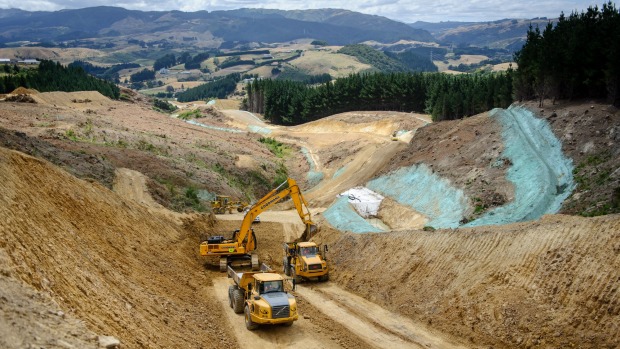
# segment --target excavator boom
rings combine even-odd
[[[250,207],[243,219],[240,229],[234,233],[232,239],[226,240],[222,237],[212,237],[207,241],[200,244],[200,251],[201,255],[212,256],[218,256],[225,258],[232,256],[247,256],[256,249],[257,243],[255,235],[252,229],[252,223],[257,216],[279,202],[290,196],[299,215],[306,227],[304,234],[306,236],[313,234],[317,231],[317,226],[312,222],[310,213],[306,202],[295,180],[291,178],[287,178],[287,180],[267,194]],[[226,270],[227,259],[220,259],[220,269]],[[252,265],[258,262],[257,258],[253,256]]]

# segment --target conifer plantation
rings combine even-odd
[[[57,62],[46,60],[42,60],[37,68],[33,69],[25,68],[20,68],[16,66],[5,65],[3,69],[6,74],[0,80],[0,93],[9,93],[18,87],[22,87],[34,89],[40,92],[61,91],[67,92],[80,91],[97,91],[106,96],[113,99],[118,99],[120,96],[120,89],[114,83],[96,78],[86,73],[81,67],[75,66],[66,67]]]

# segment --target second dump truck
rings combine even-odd
[[[291,294],[285,291],[284,284],[284,278],[279,274],[271,272],[271,269],[263,265],[260,272],[237,272],[229,265],[227,271],[228,277],[233,279],[234,285],[229,286],[228,294],[230,307],[238,314],[244,313],[246,329],[251,330],[255,330],[259,325],[268,324],[281,324],[285,326],[291,326],[294,321],[298,320],[297,305],[295,297]]]
[[[315,242],[288,242],[283,244],[284,251],[283,266],[284,273],[289,276],[297,283],[310,278],[316,278],[320,281],[327,281],[329,278],[329,271],[326,259],[324,253],[328,250],[326,245],[323,246],[323,254]]]

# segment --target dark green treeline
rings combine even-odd
[[[608,2],[600,9],[596,6],[590,7],[584,12],[579,13],[573,12],[568,18],[561,14],[555,26],[550,23],[542,30],[530,27],[527,34],[526,42],[522,49],[514,55],[519,68],[515,75],[515,98],[519,100],[538,98],[541,104],[543,98],[564,99],[595,98],[606,98],[608,102],[620,107],[620,13],[613,3]]]
[[[430,113],[435,121],[457,119],[487,111],[495,107],[508,107],[512,101],[512,69],[505,73],[490,74],[452,75],[436,73],[389,73],[355,74],[316,86],[311,86],[300,82],[269,80],[256,80],[246,87],[248,94],[243,106],[249,111],[264,114],[272,123],[290,125],[304,123],[337,113],[358,110],[387,110],[407,112],[423,112]]]
[[[39,90],[39,92],[62,91],[68,92],[79,91],[97,91],[110,98],[117,99],[120,97],[120,90],[114,83],[99,79],[89,75],[80,67],[74,66],[66,67],[58,63],[47,60],[42,60],[37,68],[32,69],[6,65],[3,69],[4,76],[0,77],[0,93],[9,93],[18,87],[22,87]]]

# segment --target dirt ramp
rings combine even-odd
[[[492,346],[496,348],[615,348],[620,346],[620,303],[618,290],[620,238],[620,215],[590,219],[565,216],[545,216],[541,221],[497,227],[450,230],[431,232],[416,231],[375,234],[341,234],[324,230],[320,236],[330,244],[330,258],[333,265],[332,279],[369,300],[421,322],[427,323],[435,329],[468,339],[472,345]]]
[[[213,304],[211,282],[196,254],[199,238],[187,233],[171,219],[165,216],[150,213],[142,205],[123,198],[102,186],[77,179],[48,163],[17,152],[0,148],[0,228],[3,238],[0,248],[8,257],[10,274],[52,297],[64,312],[83,320],[91,331],[103,335],[111,335],[121,340],[124,348],[183,348],[200,347],[211,348],[232,347],[236,345],[233,338],[221,322],[222,310],[219,304]],[[37,321],[37,316],[34,312],[32,322]]]

